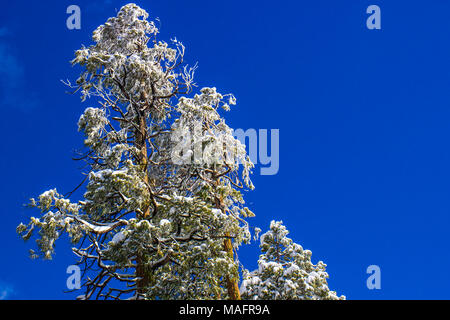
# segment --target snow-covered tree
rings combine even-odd
[[[240,265],[235,254],[237,248],[251,239],[247,218],[254,215],[244,204],[241,189],[254,189],[250,177],[253,166],[243,145],[237,140],[221,115],[237,102],[232,94],[222,95],[213,87],[206,87],[193,94],[195,66],[190,68],[184,62],[185,46],[175,38],[168,43],[158,39],[158,29],[146,12],[135,4],[128,4],[93,32],[93,45],[76,50],[72,63],[81,67],[82,71],[75,84],[66,83],[89,104],[79,119],[78,128],[83,132],[85,149],[77,159],[86,162],[83,182],[69,194],[63,196],[55,189],[47,190],[29,203],[40,211],[40,215],[17,227],[17,232],[25,239],[36,238],[37,251],[31,250],[31,257],[53,258],[56,241],[64,234],[68,235],[73,245],[73,251],[83,272],[82,299],[240,299],[240,291],[238,286]],[[286,238],[287,230],[279,223],[272,223],[271,231],[262,236],[262,254],[259,263],[260,269],[251,273],[245,270],[242,291],[245,298],[291,299],[338,298],[327,288],[325,264],[312,265],[310,253]],[[70,199],[76,190],[84,190],[79,200]]]
[[[31,205],[41,211],[40,217],[32,217],[29,223],[19,225],[17,231],[26,241],[37,231],[37,252],[31,251],[32,256],[50,259],[54,253],[55,241],[64,233],[68,234],[74,246],[73,250],[83,271],[83,294],[80,299],[108,298],[185,299],[239,299],[238,275],[239,265],[233,252],[241,243],[250,241],[250,233],[245,218],[254,215],[244,204],[240,189],[253,187],[249,177],[253,165],[246,154],[245,146],[232,136],[232,132],[218,112],[222,109],[227,110],[236,103],[233,95],[222,95],[213,88],[204,88],[192,96],[194,68],[184,65],[185,46],[174,38],[169,44],[157,39],[158,29],[144,10],[132,3],[121,8],[117,15],[96,29],[93,34],[93,44],[76,51],[72,64],[81,66],[83,70],[75,85],[66,83],[91,104],[79,118],[78,126],[85,136],[84,144],[87,150],[78,157],[86,163],[85,191],[80,201],[71,201],[52,188],[31,201]]]
[[[289,232],[283,224],[279,221],[272,221],[270,225],[270,230],[261,236],[260,241],[261,254],[258,261],[258,269],[251,272],[244,270],[243,279],[241,286],[242,299],[307,300],[330,300],[345,299],[345,296],[338,297],[334,291],[330,291],[327,282],[328,275],[326,271],[326,265],[320,260],[315,266],[311,261],[311,251],[303,249],[300,245],[295,243],[287,236]]]

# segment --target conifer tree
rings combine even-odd
[[[330,300],[345,299],[345,296],[338,297],[334,291],[330,291],[327,282],[328,275],[326,271],[326,265],[320,260],[315,266],[311,261],[311,251],[303,249],[300,245],[295,243],[287,236],[289,232],[281,221],[272,221],[270,225],[270,230],[261,236],[260,241],[261,254],[258,261],[258,269],[251,272],[245,269],[241,287],[241,291],[243,299],[252,299],[257,300],[261,299],[272,300]]]
[[[242,144],[235,138],[219,112],[235,104],[234,96],[219,94],[214,87],[201,89],[199,93],[192,96],[194,68],[187,67],[183,61],[185,49],[182,43],[173,38],[170,44],[157,39],[158,29],[153,21],[147,21],[148,14],[135,4],[129,4],[93,32],[93,45],[76,51],[72,64],[81,66],[83,70],[75,85],[68,84],[81,94],[82,100],[100,104],[88,107],[80,117],[78,126],[85,136],[84,144],[88,150],[79,158],[86,161],[88,169],[83,200],[73,202],[52,189],[31,200],[31,205],[41,210],[41,217],[32,217],[27,225],[21,224],[16,230],[27,240],[37,231],[38,252],[32,252],[33,257],[51,258],[56,240],[65,232],[69,235],[85,275],[83,298],[108,298],[187,299],[239,299],[238,280],[238,265],[233,252],[241,243],[250,241],[250,233],[245,218],[253,214],[244,204],[240,189],[253,187],[249,177],[252,164]]]

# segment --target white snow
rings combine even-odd
[[[124,233],[121,231],[117,233],[116,233],[112,239],[111,242],[114,244],[116,244],[123,241],[126,237]]]

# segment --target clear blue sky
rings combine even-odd
[[[282,219],[289,228],[294,239],[313,252],[313,261],[324,260],[328,265],[330,287],[352,299],[450,299],[450,242],[447,235],[450,222],[450,32],[449,1],[323,1],[173,1],[154,0],[136,2],[154,17],[161,18],[161,37],[166,40],[175,36],[186,45],[188,63],[200,62],[196,80],[200,86],[216,86],[220,92],[234,92],[239,105],[226,116],[233,128],[280,128],[280,172],[274,176],[254,175],[255,191],[247,195],[247,203],[258,216],[250,222],[266,230],[271,219]],[[77,132],[76,121],[90,102],[80,103],[78,96],[67,95],[60,79],[76,79],[77,73],[68,62],[81,44],[89,45],[92,32],[127,1],[14,1],[4,2],[0,11],[0,101],[1,155],[0,298],[25,299],[64,299],[74,297],[65,294],[66,268],[73,260],[67,244],[60,241],[54,261],[30,261],[27,251],[31,244],[24,244],[15,233],[15,226],[35,212],[21,206],[30,198],[54,186],[64,194],[80,182],[79,163],[71,161],[73,150],[82,146],[82,136]],[[82,30],[67,30],[66,25],[66,7],[72,4],[80,5],[82,15]],[[382,30],[366,29],[366,9],[371,3],[381,6]],[[366,285],[366,268],[373,263],[381,267],[381,290],[367,290]],[[240,257],[249,269],[256,267],[257,253],[254,245],[240,250]]]

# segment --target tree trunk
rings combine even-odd
[[[144,172],[144,182],[149,183],[147,170],[148,162],[147,156],[146,133],[147,131],[145,115],[142,115],[138,117],[137,123],[140,131],[136,130],[135,135],[135,145],[140,151],[137,161],[141,168]],[[142,257],[138,253],[136,260],[136,276],[141,279],[137,281],[137,294],[145,294],[146,289],[149,283],[149,277],[147,271],[145,270],[144,263]],[[150,214],[150,208],[148,205],[147,208],[143,208],[144,216],[140,218],[148,218]]]
[[[232,300],[240,300],[241,298],[237,279],[231,279],[228,275],[225,277],[229,299]],[[226,238],[223,243],[223,246],[224,250],[230,258],[234,261],[234,256],[231,238]],[[225,210],[225,206],[223,202],[223,200],[216,196],[216,208],[221,210],[222,212]],[[215,183],[217,187],[218,181],[216,179]],[[228,237],[230,236],[228,233],[224,236]]]
[[[237,279],[230,279],[227,275],[226,279],[228,295],[230,300],[240,300],[241,298]],[[224,240],[224,249],[230,257],[234,260],[234,257],[232,243],[231,238],[230,240],[229,238]]]

